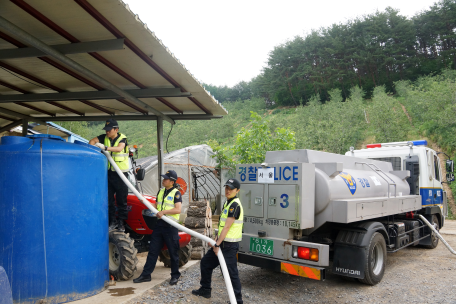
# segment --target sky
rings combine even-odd
[[[232,86],[241,81],[249,81],[260,73],[267,63],[268,55],[275,47],[291,40],[296,36],[304,36],[312,30],[330,26],[335,23],[343,23],[360,16],[373,13],[377,10],[382,11],[389,6],[399,10],[401,15],[410,17],[423,10],[426,10],[436,2],[429,0],[384,0],[380,1],[360,0],[322,0],[318,1],[290,0],[273,1],[241,0],[170,0],[166,1],[150,0],[123,0],[155,34],[200,82],[221,86]]]

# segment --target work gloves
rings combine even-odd
[[[98,147],[103,151],[107,150],[106,149],[105,145],[101,143],[100,144],[99,142],[94,145]]]

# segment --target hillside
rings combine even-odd
[[[177,121],[169,136],[168,149],[170,151],[192,145],[205,143],[209,140],[215,140],[223,145],[234,144],[237,132],[243,127],[248,127],[251,111],[257,112],[269,121],[269,126],[271,133],[278,127],[288,128],[296,133],[296,149],[306,148],[338,153],[343,153],[348,150],[350,146],[358,146],[368,137],[373,141],[395,141],[411,139],[417,137],[417,132],[413,133],[406,115],[403,111],[395,111],[402,108],[396,99],[386,94],[383,87],[378,87],[372,100],[362,100],[362,90],[355,87],[352,94],[352,98],[343,102],[339,91],[334,91],[330,101],[323,104],[316,98],[310,101],[309,105],[296,107],[287,107],[268,109],[261,98],[243,101],[229,102],[224,104],[230,113],[221,119],[209,121]],[[120,123],[120,130],[128,136],[130,145],[138,145],[140,149],[140,157],[156,154],[156,121],[126,121]],[[102,133],[103,123],[90,126],[91,137]],[[164,132],[165,143],[170,130],[170,125],[165,123]]]
[[[453,157],[456,150],[456,121],[454,117],[456,106],[454,102],[456,71],[446,70],[439,75],[422,77],[415,82],[401,81],[395,83],[396,95],[388,94],[383,86],[375,87],[372,99],[363,99],[364,93],[359,87],[352,87],[350,98],[343,101],[340,90],[332,90],[329,101],[322,104],[317,96],[310,100],[307,106],[268,108],[262,98],[224,103],[229,113],[225,118],[209,121],[178,121],[167,138],[170,131],[170,125],[165,123],[164,132],[164,140],[167,145],[167,150],[171,151],[188,146],[206,143],[210,140],[215,140],[225,146],[234,144],[238,132],[244,127],[248,128],[251,111],[257,112],[267,120],[271,133],[278,127],[288,128],[295,132],[297,149],[311,149],[344,154],[352,146],[359,148],[366,144],[378,142],[391,142],[420,139],[426,137],[437,150],[445,152]],[[156,121],[120,121],[120,130],[128,136],[130,145],[140,146],[139,158],[156,154]],[[102,133],[103,123],[91,125],[88,132],[90,138]],[[456,213],[455,205],[450,204],[452,211]],[[456,182],[451,188],[456,191]]]

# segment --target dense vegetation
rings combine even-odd
[[[314,95],[306,106],[278,108],[271,110],[267,109],[263,99],[255,99],[225,103],[229,114],[222,119],[209,121],[177,121],[172,131],[169,124],[165,124],[164,139],[168,146],[167,150],[170,151],[192,145],[207,143],[210,140],[223,148],[232,145],[241,146],[240,150],[244,151],[248,150],[248,146],[263,142],[265,146],[273,145],[284,138],[289,138],[290,132],[294,134],[295,148],[300,149],[306,148],[338,153],[345,153],[352,146],[359,147],[367,136],[370,141],[396,141],[405,140],[416,134],[410,133],[411,125],[406,115],[397,99],[385,93],[385,87],[376,87],[372,100],[363,99],[364,92],[358,87],[352,87],[351,92],[351,97],[344,102],[340,90],[336,89],[330,91],[331,99],[325,103],[321,103],[318,95]],[[140,149],[140,157],[156,155],[156,121],[126,121],[120,123],[120,130],[128,136],[130,145],[138,145]],[[92,124],[90,129],[91,137],[101,134],[103,123]],[[239,151],[239,162],[244,157]],[[269,142],[267,137],[269,133],[273,140]],[[261,131],[251,131],[261,127]]]
[[[206,85],[206,88],[220,101],[244,100],[254,97],[263,97],[271,104],[297,106],[308,102],[317,93],[323,102],[330,99],[330,91],[335,88],[341,90],[343,99],[349,97],[351,87],[360,86],[365,90],[367,99],[371,97],[375,87],[384,85],[388,92],[395,92],[394,82],[401,80],[415,80],[420,76],[438,72],[446,68],[456,68],[456,0],[441,0],[428,9],[409,19],[393,8],[360,17],[342,24],[334,24],[330,27],[314,30],[305,37],[296,37],[284,44],[276,47],[270,52],[267,64],[262,73],[249,82],[242,81],[233,87]]]

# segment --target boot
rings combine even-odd
[[[118,222],[117,226],[117,230],[121,232],[125,232],[125,227],[123,221],[124,220],[119,219]]]
[[[150,282],[151,280],[151,275],[144,275],[142,273],[139,277],[133,280],[133,283],[135,283]]]
[[[192,290],[192,294],[195,295],[200,296],[206,298],[211,298],[211,289],[207,289],[207,288],[200,287],[200,288],[196,290]]]

